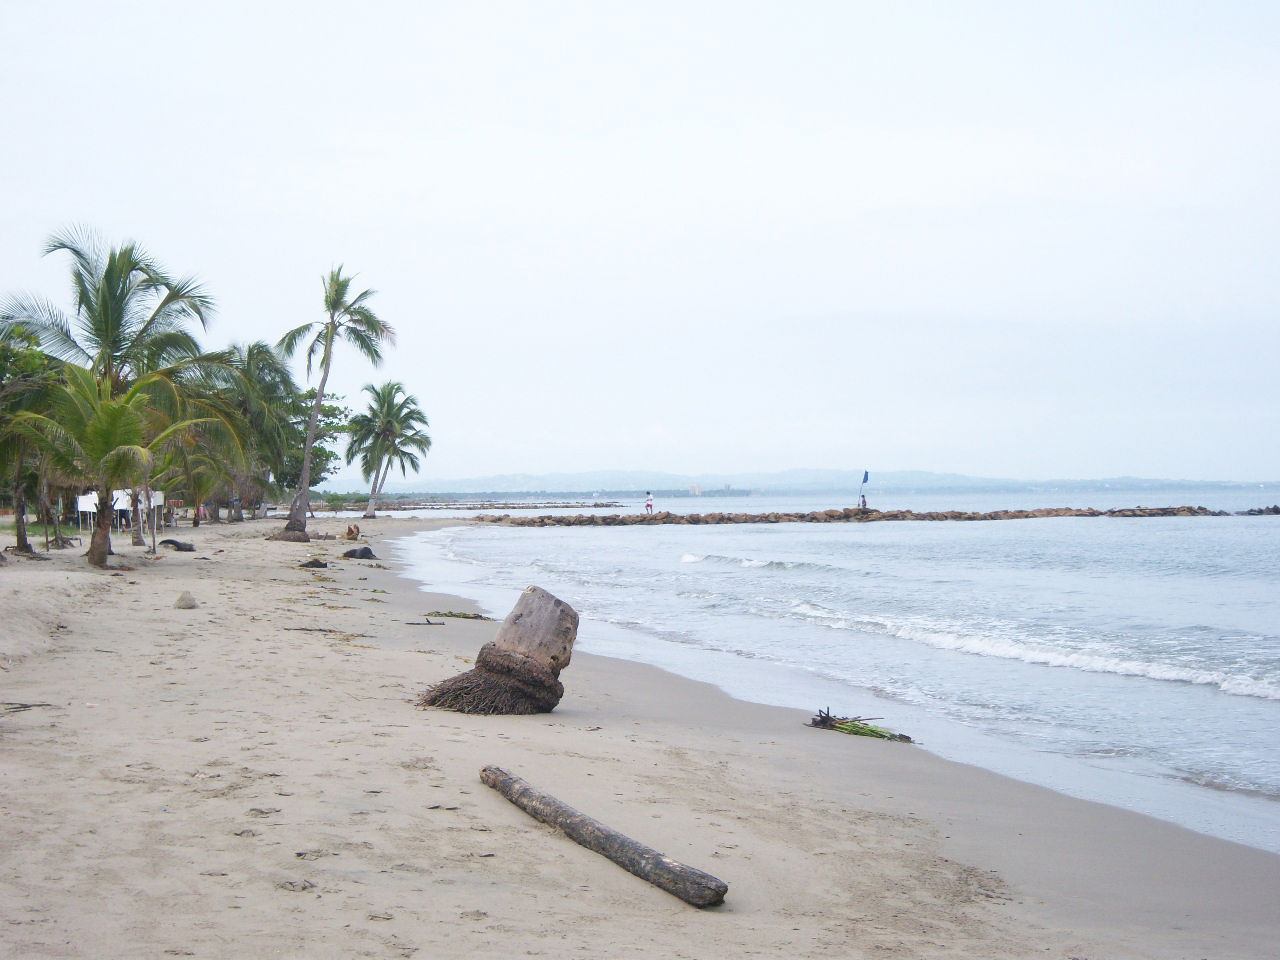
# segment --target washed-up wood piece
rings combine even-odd
[[[471,714],[532,714],[549,712],[557,706],[565,692],[558,675],[570,662],[579,619],[572,607],[540,587],[530,586],[524,591],[493,639],[481,647],[473,669],[435,685],[420,698],[418,706],[434,706]]]
[[[480,779],[537,820],[560,829],[572,840],[612,861],[637,876],[697,907],[709,907],[723,903],[729,885],[714,876],[665,856],[658,851],[630,838],[569,806],[551,795],[538,790],[522,779],[497,766],[489,765],[481,770]]]

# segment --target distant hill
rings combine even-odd
[[[858,490],[863,471],[819,469],[791,469],[777,472],[687,475],[649,471],[600,471],[541,474],[508,474],[462,479],[441,479],[421,478],[387,484],[388,494],[553,494],[587,496],[652,491],[666,495],[682,493],[698,487],[707,496],[726,491],[779,494],[845,492]],[[868,489],[880,493],[899,493],[1005,491],[1045,492],[1091,490],[1154,490],[1172,487],[1238,488],[1257,484],[1232,481],[1194,481],[1131,477],[1034,481],[921,471],[872,471]]]

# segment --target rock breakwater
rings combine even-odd
[[[794,523],[833,523],[899,521],[982,521],[1063,517],[1155,517],[1226,516],[1231,514],[1198,506],[1136,507],[1102,511],[1090,508],[1046,508],[1030,510],[1002,510],[982,513],[957,511],[915,512],[908,510],[883,511],[866,508],[849,508],[804,512],[678,514],[665,511],[653,514],[565,515],[545,515],[514,517],[508,514],[483,514],[475,517],[475,521],[520,527],[661,525],[666,524],[696,525]]]

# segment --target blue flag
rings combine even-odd
[[[869,482],[869,472],[864,470],[864,475],[862,481],[863,484]]]

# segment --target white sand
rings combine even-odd
[[[327,571],[298,569],[307,557],[337,558],[351,543],[267,543],[275,521],[180,531],[200,549],[148,560],[117,537],[119,573],[91,571],[76,550],[0,566],[0,680],[7,703],[49,704],[0,715],[0,808],[5,836],[0,873],[0,956],[17,958],[80,957],[545,957],[1271,958],[1280,942],[1280,858],[938,759],[921,748],[808,730],[802,713],[739,703],[711,688],[635,664],[577,654],[564,674],[567,696],[554,714],[534,717],[473,717],[412,707],[424,686],[461,671],[496,624],[451,619],[445,626],[411,626],[432,609],[472,609],[463,600],[419,593],[379,564],[340,560]],[[693,909],[530,819],[477,780],[486,763],[497,763],[606,823],[730,883],[724,908]],[[403,535],[430,522],[381,520],[363,525],[376,553],[380,537]],[[413,637],[414,653],[377,648],[378,637]],[[197,610],[173,608],[183,589],[198,598]],[[319,520],[311,530],[341,532],[346,522]]]

